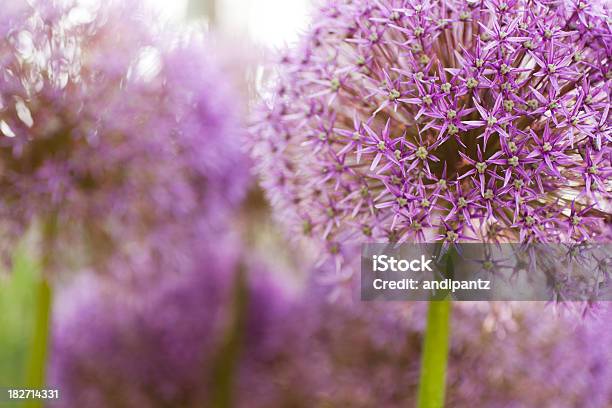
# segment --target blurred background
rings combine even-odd
[[[308,0],[293,0],[289,1],[273,0],[180,0],[173,1],[157,0],[147,0],[162,14],[170,19],[194,19],[203,18],[213,23],[216,29],[231,37],[240,38],[247,38],[256,43],[269,47],[280,47],[286,44],[290,44],[296,40],[299,33],[307,27],[312,2]]]
[[[239,64],[248,64],[247,69],[254,69],[264,60],[266,55],[273,55],[274,51],[295,42],[300,32],[307,28],[311,6],[309,0],[142,0],[161,19],[179,26],[193,24],[204,26],[206,30],[212,32],[219,41],[237,47],[224,53],[221,59],[230,69],[236,69],[234,87],[246,86],[244,67]],[[36,347],[35,333],[39,323],[36,315],[38,290],[37,285],[41,275],[41,268],[37,261],[39,254],[29,240],[25,239],[19,250],[12,254],[12,270],[0,272],[0,389],[27,386],[32,357],[32,349]],[[247,236],[248,245],[254,247],[261,253],[269,250],[283,240],[282,235],[270,221],[267,206],[260,190],[251,183],[249,195],[242,210],[237,215],[236,228]],[[54,314],[60,316],[74,314],[74,309],[96,302],[97,298],[105,297],[101,282],[93,282],[85,278],[75,282],[71,279],[56,282],[56,291],[63,294],[55,299]],[[290,271],[277,269],[275,273],[285,290],[304,285],[305,275],[298,267]],[[277,261],[284,265],[297,263],[285,253]],[[78,400],[70,402],[61,402],[57,406],[75,407],[80,406]],[[95,8],[96,0],[83,0],[76,3]],[[12,403],[7,402],[4,395],[0,397],[0,407],[11,407]],[[113,406],[113,403],[93,402],[91,406]],[[116,299],[113,295],[107,303],[114,303]],[[280,254],[289,249],[282,248],[276,251]],[[18,5],[21,0],[8,0]],[[92,293],[83,293],[88,287]],[[199,401],[192,406],[202,406]],[[246,109],[248,101],[241,107]],[[99,333],[92,331],[95,338]]]
[[[301,31],[307,28],[311,6],[309,0],[172,0],[143,0],[162,18],[178,24],[198,23],[209,27],[231,44],[248,44],[259,46],[261,50],[273,50],[281,48],[294,42]],[[29,342],[33,325],[33,311],[35,303],[33,287],[38,272],[27,248],[14,255],[15,262],[11,275],[0,274],[0,355],[0,386],[21,383],[24,376]],[[262,206],[260,192],[254,192],[254,201],[256,206]],[[85,4],[95,4],[97,0],[86,0],[79,2]],[[265,235],[272,236],[279,231],[269,231]],[[269,226],[264,216],[263,224]]]

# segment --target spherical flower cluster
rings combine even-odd
[[[367,242],[455,242],[467,240],[490,242],[574,242],[610,238],[611,195],[610,56],[610,11],[602,1],[529,1],[515,0],[449,1],[360,0],[356,1],[326,1],[315,14],[313,26],[298,47],[282,57],[275,82],[252,127],[255,140],[253,150],[277,217],[290,226],[292,232],[314,237],[336,259],[348,258],[353,244]]]
[[[128,285],[102,275],[84,274],[60,291],[53,319],[53,344],[49,372],[49,384],[62,390],[62,398],[57,407],[100,407],[137,406],[145,408],[164,407],[195,407],[212,406],[223,390],[222,383],[228,379],[232,385],[238,380],[238,363],[242,356],[255,354],[263,347],[261,337],[274,341],[268,328],[282,316],[288,317],[293,310],[293,296],[275,281],[260,263],[256,262],[234,236],[225,236],[189,243],[183,248],[195,260],[177,273],[166,273],[158,280],[147,279],[147,275],[163,273],[140,271],[138,284]],[[150,264],[148,268],[165,268],[157,264]]]
[[[233,290],[238,263],[233,253],[207,249],[200,268],[143,286],[117,296],[117,288],[107,290],[90,276],[63,296],[56,313],[50,384],[62,390],[61,407],[94,407],[136,406],[149,408],[172,406],[193,407],[211,405],[219,375],[219,356],[228,356],[226,344],[233,343],[234,363],[230,374],[235,407],[298,406],[404,407],[415,403],[426,304],[415,304],[399,314],[380,304],[325,302],[327,295],[318,288],[303,295],[293,295],[258,271],[250,268],[247,290],[243,292],[243,317],[239,326],[233,326],[232,311],[239,302]],[[572,318],[557,316],[543,304],[525,303],[511,305],[480,302],[476,305],[460,305],[455,309],[448,376],[448,404],[454,407],[472,407],[475,401],[486,407],[530,406],[581,407],[602,407],[612,396],[612,370],[610,348],[611,334],[607,326],[610,310],[601,313],[602,320],[576,323]]]
[[[404,407],[416,404],[423,325],[425,314],[425,304],[415,304],[415,308],[406,308],[404,317],[373,304],[324,303],[314,297],[294,306],[289,314],[293,319],[283,319],[281,314],[260,332],[268,335],[250,340],[252,354],[245,354],[238,394],[243,407],[296,406]],[[611,310],[602,313],[602,320],[576,324],[574,318],[558,316],[543,304],[528,303],[509,305],[482,302],[476,305],[461,305],[455,309],[447,382],[447,405],[455,407],[473,407],[476,400],[478,406],[495,407],[527,407],[536,406],[575,407],[604,407],[612,396],[612,369],[610,347],[596,347],[612,340],[605,326]]]
[[[196,229],[211,227],[243,194],[248,171],[240,150],[238,113],[223,75],[214,65],[211,48],[195,33],[188,34],[164,25],[155,19],[138,0],[84,3],[71,1],[16,1],[0,10],[0,186],[1,248],[5,257],[9,257],[23,233],[34,224],[41,227],[42,254],[47,270],[65,266],[68,262],[97,264],[109,254],[138,254],[133,248],[163,248],[158,252],[167,252],[170,243],[179,241],[177,234],[197,234]]]
[[[223,240],[224,250],[203,244],[197,250],[199,265],[196,269],[183,268],[177,273],[167,273],[159,280],[144,279],[137,285],[126,285],[99,275],[84,274],[60,292],[53,321],[53,342],[49,372],[49,383],[61,390],[62,398],[57,407],[115,407],[119,406],[158,407],[195,407],[206,406],[212,393],[212,378],[217,353],[223,345],[225,333],[231,316],[232,290],[238,268],[237,258],[232,241]],[[161,274],[156,271],[139,275]]]

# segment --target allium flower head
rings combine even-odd
[[[240,400],[247,407],[296,406],[404,407],[415,404],[425,308],[423,302],[404,309],[402,317],[371,303],[351,304],[327,303],[311,299],[291,308],[291,318],[279,318],[261,327],[263,346],[248,348],[251,354],[245,353],[239,392]],[[543,304],[529,303],[513,304],[481,302],[477,304],[458,305],[454,312],[453,334],[449,359],[447,405],[455,407],[483,406],[488,407],[527,407],[538,406],[605,408],[612,395],[612,370],[609,345],[611,337],[606,325],[610,310],[603,311],[602,321],[576,322],[572,316],[558,316]],[[257,336],[248,343],[257,344]]]
[[[293,295],[275,281],[262,264],[252,261],[256,254],[248,251],[232,236],[215,236],[215,240],[205,236],[197,242],[190,242],[183,248],[195,261],[178,273],[166,273],[159,279],[143,279],[138,285],[126,285],[99,275],[83,274],[57,297],[50,368],[50,384],[62,390],[62,398],[57,407],[99,407],[136,406],[145,408],[164,407],[209,407],[219,393],[218,386],[230,375],[230,381],[238,387],[239,369],[243,360],[268,355],[268,350],[277,348],[277,340],[268,329],[280,318],[290,319],[294,306]],[[141,271],[140,276],[157,275],[161,273]],[[227,373],[228,361],[236,368]],[[150,264],[146,268],[160,268],[159,264]]]
[[[281,58],[277,80],[253,127],[256,140],[253,150],[278,217],[306,235],[314,237],[336,258],[346,255],[352,243],[371,241],[414,242],[429,241],[573,242],[609,236],[610,224],[611,165],[610,86],[610,10],[600,1],[431,1],[363,0],[324,2],[314,18],[314,25],[297,48]]]
[[[206,406],[211,394],[211,376],[214,369],[215,355],[223,344],[226,327],[231,317],[232,289],[238,268],[236,252],[232,249],[232,241],[223,240],[224,250],[200,245],[198,249],[198,266],[193,269],[182,269],[181,273],[165,274],[162,279],[145,281],[135,287],[108,281],[106,286],[102,277],[89,274],[83,275],[58,298],[54,322],[53,349],[50,366],[50,383],[62,390],[62,400],[57,407],[103,407],[128,406],[151,407],[171,406],[190,407]]]
[[[426,303],[415,303],[401,310],[382,303],[327,302],[328,292],[317,285],[300,294],[288,289],[259,267],[247,266],[248,278],[241,292],[242,306],[236,291],[236,274],[240,269],[239,243],[225,240],[197,247],[197,267],[131,287],[111,280],[109,286],[102,285],[103,276],[84,275],[57,299],[50,370],[50,385],[62,390],[61,408],[135,406],[148,408],[173,406],[192,407],[211,406],[219,360],[232,352],[225,347],[232,342],[236,350],[231,391],[236,407],[333,406],[368,407],[374,406],[401,407],[415,403]],[[608,328],[612,310],[602,306],[601,321],[576,322],[572,316],[558,315],[543,303],[523,302],[512,303],[482,302],[456,305],[448,373],[449,404],[454,407],[473,407],[475,401],[486,407],[537,406],[602,408],[612,396],[611,332]],[[233,320],[239,309],[242,319]]]
[[[138,0],[83,3],[71,1],[14,1],[0,11],[0,207],[3,252],[9,254],[23,232],[33,223],[43,225],[43,249],[47,254],[64,249],[80,258],[98,257],[105,252],[121,252],[115,242],[121,237],[123,249],[146,238],[148,247],[163,246],[178,239],[174,235],[220,218],[224,208],[235,202],[243,192],[247,171],[239,147],[237,113],[223,76],[215,67],[211,50],[202,38],[165,27],[148,13]]]

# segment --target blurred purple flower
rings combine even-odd
[[[100,408],[122,406],[156,407],[175,406],[188,407],[209,406],[214,391],[216,359],[221,356],[235,298],[230,295],[237,259],[228,251],[204,257],[202,267],[181,276],[176,275],[118,296],[115,289],[104,290],[99,281],[75,286],[72,291],[79,296],[64,296],[56,312],[50,384],[62,391],[61,407],[95,406]],[[312,407],[320,405],[362,407],[378,406],[398,407],[415,404],[425,310],[425,303],[404,304],[399,310],[389,304],[326,302],[327,294],[319,289],[300,295],[291,293],[256,268],[249,273],[245,327],[240,329],[240,344],[232,394],[236,406],[252,408],[278,406]],[[611,337],[607,325],[611,310],[603,309],[599,320],[575,323],[575,319],[557,314],[543,304],[529,303],[482,303],[456,306],[448,378],[448,404],[454,407],[473,407],[476,400],[480,406],[495,407],[543,406],[600,408],[606,405],[612,395]]]
[[[256,116],[252,130],[255,140],[252,150],[277,218],[289,227],[292,236],[309,236],[339,264],[354,256],[355,245],[368,241],[400,242],[474,240],[508,242],[602,240],[610,235],[611,151],[610,102],[610,9],[602,2],[453,1],[360,0],[356,1],[325,1],[316,14],[313,26],[298,47],[281,58],[275,82]]]
[[[2,250],[8,258],[23,232],[33,224],[42,225],[42,249],[48,268],[65,267],[69,261],[98,265],[109,254],[132,256],[143,248],[152,248],[157,257],[171,251],[172,243],[186,238],[182,235],[199,235],[198,229],[219,226],[224,214],[241,199],[246,185],[248,165],[240,150],[239,110],[223,74],[215,65],[213,49],[197,34],[176,30],[157,21],[139,1],[109,1],[87,5],[72,1],[14,1],[0,11],[0,167]]]
[[[425,304],[403,305],[403,314],[398,314],[379,304],[360,304],[326,303],[317,296],[311,296],[278,313],[265,330],[259,327],[261,345],[251,354],[245,353],[239,391],[241,407],[297,406],[403,407],[415,405],[425,309]],[[473,407],[476,400],[478,406],[495,407],[522,407],[541,406],[598,408],[605,406],[612,396],[611,338],[606,326],[610,313],[609,308],[601,314],[602,320],[576,324],[574,317],[556,315],[549,307],[537,303],[508,304],[483,302],[475,305],[460,305],[455,309],[448,378],[448,405],[455,407]],[[250,342],[257,345],[254,337]]]
[[[53,346],[50,365],[50,383],[59,388],[62,396],[56,407],[113,407],[122,406],[157,407],[165,406],[200,407],[211,394],[210,378],[230,315],[231,291],[238,266],[236,252],[231,242],[224,241],[223,249],[201,245],[198,253],[199,267],[193,270],[183,269],[179,273],[165,274],[162,279],[153,281],[145,279],[135,285],[118,284],[113,280],[104,282],[103,277],[89,274],[84,275],[58,297],[53,328]]]
[[[245,254],[245,249],[232,237],[226,236],[184,248],[196,260],[176,273],[164,274],[159,280],[146,279],[147,273],[131,274],[142,278],[127,284],[102,275],[84,274],[63,290],[57,298],[53,323],[53,346],[49,368],[49,383],[61,390],[62,397],[56,407],[115,407],[119,406],[160,407],[200,407],[213,405],[228,364],[226,358],[240,359],[276,347],[277,343],[268,330],[282,314],[292,311],[293,297],[287,289],[275,282],[270,274]],[[230,381],[237,382],[238,376],[230,372]],[[237,344],[235,351],[226,349],[231,344]],[[159,268],[157,263],[144,267]]]

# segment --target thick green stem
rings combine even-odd
[[[212,400],[211,407],[216,408],[229,408],[235,405],[233,399],[235,378],[241,350],[246,330],[249,296],[248,285],[245,266],[239,265],[234,289],[231,319],[225,338],[214,367]]]
[[[446,375],[449,346],[450,330],[451,300],[446,299],[442,300],[433,300],[429,302],[429,306],[427,320],[427,326],[424,340],[417,407],[420,408],[440,408],[444,406],[446,383]]]
[[[59,227],[57,213],[53,212],[45,221],[42,225],[42,229],[43,251],[38,270],[39,274],[35,289],[35,306],[34,325],[32,333],[29,359],[26,374],[26,384],[28,389],[42,389],[46,387],[46,372],[48,355],[50,323],[52,312],[52,289],[45,273],[48,266],[52,264],[53,258],[52,253],[53,243]],[[40,400],[28,400],[24,407],[29,408],[43,408],[44,402]]]
[[[50,324],[52,305],[52,289],[48,282],[44,277],[40,277],[36,289],[36,298],[35,315],[29,359],[27,370],[26,384],[28,389],[40,389],[45,388],[48,349]],[[26,408],[42,408],[43,402],[39,401],[29,400],[25,405]]]
[[[417,408],[444,408],[446,385],[446,377],[450,337],[450,325],[452,302],[448,291],[441,291],[431,296],[428,309],[427,323],[423,344]],[[437,245],[436,254],[442,267],[442,278],[454,278],[454,267],[456,250],[453,246],[443,254],[443,245]]]

